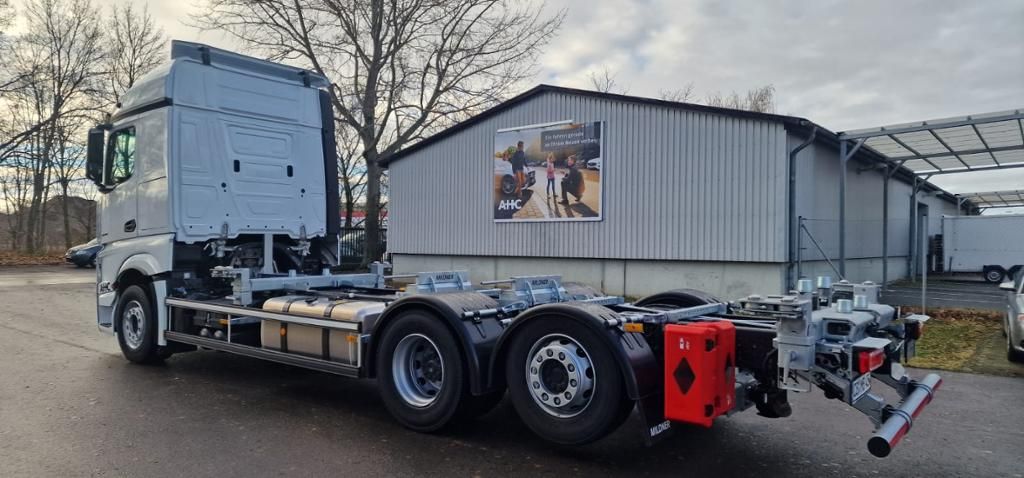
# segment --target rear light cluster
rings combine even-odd
[[[885,357],[884,349],[864,349],[856,352],[855,354],[856,358],[857,370],[860,374],[866,374],[884,365]]]

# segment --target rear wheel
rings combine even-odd
[[[626,418],[635,404],[626,394],[625,386],[615,357],[596,332],[577,322],[551,317],[536,320],[520,329],[510,344],[505,369],[510,397],[520,417],[531,430],[545,440],[562,445],[580,445],[598,440],[617,428]]]
[[[1001,283],[1006,275],[1004,270],[1000,267],[991,266],[993,267],[987,267],[983,270],[985,281],[991,283]]]
[[[455,337],[439,319],[425,311],[410,310],[401,313],[385,330],[377,356],[376,364],[382,400],[391,414],[403,425],[414,430],[426,432],[437,431],[450,423],[468,397],[468,385],[463,363]]]
[[[1010,330],[1010,324],[1007,324],[1006,331],[1005,331],[1007,351],[1007,359],[1011,362],[1020,363],[1024,363],[1024,353],[1019,352],[1014,348],[1013,335],[1012,330]]]
[[[636,305],[656,309],[663,309],[684,308],[716,303],[726,303],[714,296],[698,290],[692,289],[677,289],[659,293],[649,296],[637,301]]]

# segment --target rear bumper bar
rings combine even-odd
[[[913,425],[913,421],[931,401],[935,392],[943,384],[940,376],[936,374],[929,374],[920,381],[914,384],[913,390],[897,407],[888,409],[886,413],[887,417],[868,442],[868,451],[877,457],[887,457]]]

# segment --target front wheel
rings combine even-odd
[[[438,430],[451,423],[468,398],[467,376],[456,339],[439,318],[421,310],[410,310],[402,313],[385,329],[376,358],[376,366],[382,400],[389,411],[401,424],[416,431],[427,432]]]
[[[115,318],[118,322],[118,343],[125,358],[134,363],[157,363],[169,356],[167,350],[157,345],[157,321],[154,307],[144,289],[136,284],[125,289],[120,298]]]
[[[506,362],[506,375],[510,397],[521,419],[533,432],[548,441],[562,445],[580,445],[596,441],[613,431],[626,419],[634,404],[626,394],[624,382],[613,354],[595,331],[570,319],[551,317],[525,325],[512,340]]]

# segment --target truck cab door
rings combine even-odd
[[[134,125],[121,125],[111,132],[108,141],[104,174],[109,179],[107,183],[113,188],[101,199],[100,230],[100,242],[104,244],[138,236],[137,201],[137,191],[141,171],[137,170],[138,162],[136,156],[136,129]]]

